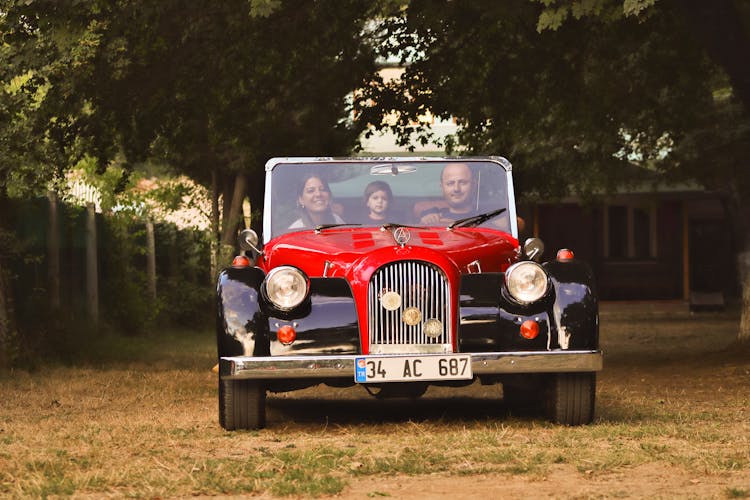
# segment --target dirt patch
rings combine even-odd
[[[637,466],[616,472],[603,474],[581,473],[572,466],[553,465],[543,477],[522,477],[510,475],[486,475],[466,477],[449,476],[405,477],[389,478],[385,481],[354,481],[347,493],[337,497],[347,499],[368,498],[383,496],[398,498],[611,498],[708,498],[726,495],[734,482],[728,478],[718,477],[695,477],[680,468],[658,463]]]

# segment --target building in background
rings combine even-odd
[[[727,299],[737,297],[739,293],[733,244],[724,208],[719,197],[695,187],[684,186],[680,188],[632,190],[611,196],[603,203],[587,206],[572,198],[558,203],[538,203],[526,208],[531,221],[527,226],[528,234],[542,236],[548,249],[564,247],[573,249],[578,257],[591,263],[597,278],[600,298],[606,300],[642,300],[667,299],[687,301],[693,309],[723,307]]]

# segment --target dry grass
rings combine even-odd
[[[258,432],[225,433],[217,424],[216,375],[210,371],[214,357],[213,334],[166,334],[160,339],[144,339],[128,354],[90,355],[99,365],[56,366],[4,375],[0,381],[0,497],[180,497],[231,494],[303,497],[337,495],[354,498],[396,496],[415,483],[424,496],[488,496],[502,482],[508,495],[533,485],[540,496],[569,497],[750,497],[750,357],[722,350],[731,342],[736,316],[724,315],[635,318],[618,314],[603,315],[602,339],[609,354],[599,384],[596,425],[579,428],[561,428],[529,416],[510,414],[500,401],[498,388],[474,386],[461,392],[431,389],[419,402],[372,400],[360,389],[312,389],[269,399],[269,428]],[[694,354],[683,357],[685,344]],[[636,485],[650,480],[649,490]]]

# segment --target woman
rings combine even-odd
[[[301,213],[301,217],[292,223],[288,229],[309,228],[313,228],[320,225],[327,224],[345,223],[343,219],[331,211],[331,193],[328,183],[319,176],[315,174],[309,174],[300,185],[297,192],[297,203]]]

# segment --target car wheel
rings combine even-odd
[[[548,418],[558,424],[573,426],[587,424],[593,422],[595,403],[596,377],[595,373],[560,373],[550,376],[547,399],[547,410]]]
[[[220,425],[227,430],[250,429],[258,429],[265,427],[265,415],[266,393],[265,387],[261,382],[254,380],[219,380],[219,415]]]

